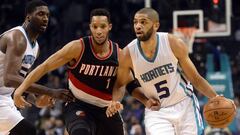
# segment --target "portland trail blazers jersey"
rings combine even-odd
[[[80,40],[83,46],[83,50],[81,55],[79,59],[76,64],[72,67],[69,67],[69,71],[68,72],[69,78],[68,80],[70,89],[76,98],[87,103],[100,107],[104,107],[108,105],[112,98],[112,91],[114,83],[116,79],[117,70],[118,66],[118,45],[115,43],[109,40],[109,46],[110,50],[109,54],[105,57],[101,58],[94,53],[92,41],[92,37],[90,35],[89,37],[85,37],[81,39]]]
[[[178,64],[178,60],[174,55],[170,47],[168,39],[168,33],[157,33],[157,42],[156,51],[154,55],[153,59],[149,59],[144,55],[140,45],[140,41],[136,39],[131,42],[127,47],[129,48],[130,54],[132,60],[135,76],[139,81],[144,90],[145,96],[159,98],[161,103],[161,107],[166,107],[177,103],[184,99],[187,95],[192,94],[192,87],[188,81],[184,77],[179,69]]]
[[[20,75],[24,77],[25,77],[29,70],[33,64],[37,56],[39,49],[38,43],[36,42],[34,46],[31,44],[25,31],[22,26],[17,26],[19,27],[15,27],[7,31],[1,35],[0,34],[0,38],[5,34],[9,32],[14,30],[18,30],[22,32],[27,42],[27,46],[24,54],[22,58],[22,64],[21,69],[19,72]],[[6,104],[13,104],[13,102],[11,98],[11,95],[14,90],[14,88],[9,87],[5,87],[4,85],[3,78],[4,64],[5,58],[5,54],[2,52],[0,52],[0,106]]]

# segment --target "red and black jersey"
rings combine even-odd
[[[96,55],[94,51],[92,42],[92,38],[90,35],[89,37],[85,37],[80,39],[83,50],[78,61],[77,62],[73,67],[69,67],[68,73],[69,77],[68,82],[69,82],[69,86],[74,95],[80,100],[101,107],[107,106],[108,102],[112,99],[112,92],[113,86],[116,80],[116,77],[118,65],[118,49],[119,49],[117,44],[109,40],[109,46],[110,50],[107,56],[103,58]]]

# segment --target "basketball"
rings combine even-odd
[[[211,127],[218,128],[224,128],[228,126],[233,120],[236,114],[236,107],[234,103],[229,99],[226,98],[222,96],[218,96],[211,99],[204,105],[203,112],[204,117],[206,121]]]

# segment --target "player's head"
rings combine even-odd
[[[110,13],[105,9],[98,8],[100,9],[95,9],[91,11],[90,20],[90,29],[93,39],[94,42],[98,45],[103,45],[108,39],[109,32],[112,28],[112,25],[110,19]]]
[[[158,29],[160,24],[159,21],[159,17],[158,12],[151,8],[143,8],[136,12],[136,13],[134,17],[134,30],[136,34],[136,37],[141,41],[145,41],[149,39],[152,35],[156,33]]]
[[[25,10],[25,16],[26,14],[25,22],[33,31],[41,33],[45,31],[47,27],[49,18],[49,11],[48,6],[44,1],[38,0],[33,0],[29,2],[28,2],[26,7]]]

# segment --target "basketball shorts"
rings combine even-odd
[[[202,119],[199,111],[199,107],[198,102],[195,96],[193,94],[191,97],[187,97],[183,100],[176,104],[165,108],[162,108],[158,111],[152,111],[148,109],[145,109],[145,117],[144,119],[146,131],[147,135],[198,135],[202,135],[203,133],[203,128],[204,130]]]
[[[10,106],[5,105],[7,106],[0,106],[0,133],[1,133],[0,135],[7,135],[9,131],[13,128],[22,120],[23,120],[23,116],[21,114],[14,105],[8,105]]]
[[[69,135],[73,135],[74,130],[80,130],[78,129],[85,130],[83,134],[94,135],[124,135],[124,128],[122,119],[119,113],[114,115],[113,117],[108,118],[106,115],[105,110],[106,112],[106,106],[105,108],[101,108],[81,101],[75,101],[77,102],[72,102],[67,104],[64,108],[64,118],[66,125],[67,130],[69,134]]]

